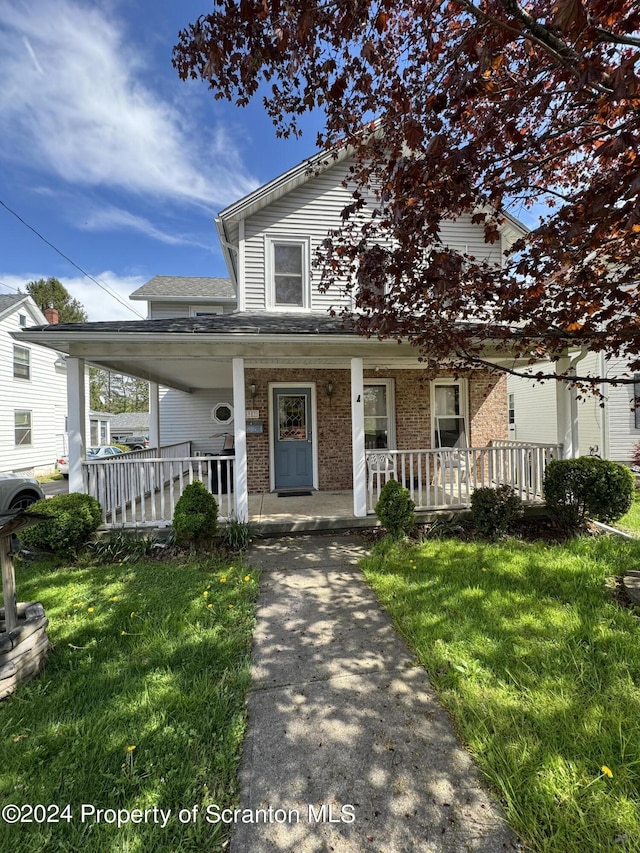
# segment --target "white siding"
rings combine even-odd
[[[245,284],[246,311],[266,310],[265,283],[265,237],[271,236],[311,238],[311,259],[330,229],[338,227],[341,222],[340,212],[352,200],[350,192],[340,184],[348,174],[349,161],[338,163],[247,219],[245,225]],[[441,227],[444,243],[459,250],[470,252],[480,259],[489,258],[500,264],[500,240],[492,246],[484,242],[482,228],[472,224],[470,216],[464,216],[455,221],[443,222]],[[318,291],[319,272],[312,269],[311,290],[311,310],[322,311],[346,301],[337,289],[323,294]]]
[[[634,398],[634,385],[622,385],[608,389],[607,416],[609,439],[609,458],[621,462],[630,463],[633,448],[640,440],[640,430],[635,428],[635,415],[632,409]],[[606,363],[608,376],[619,375],[625,373],[625,362],[620,359],[613,359]]]
[[[23,304],[13,312],[0,321],[0,472],[13,471],[42,472],[53,469],[57,457],[61,451],[67,410],[66,389],[66,370],[54,367],[58,354],[48,349],[31,344],[19,344],[8,333],[20,330],[19,313],[28,315],[27,325],[34,325],[41,322],[40,318],[32,314],[29,307]],[[32,441],[30,446],[16,447],[14,414],[16,410],[31,411]],[[13,350],[15,343],[30,350],[30,379],[18,379],[13,377]]]
[[[213,421],[211,412],[216,403],[224,402],[232,406],[233,400],[232,389],[210,389],[198,391],[191,394],[172,389],[160,387],[159,394],[161,445],[192,440],[192,451],[214,454],[221,452],[225,433],[233,433],[234,426],[233,421],[226,425],[221,425]]]
[[[515,431],[510,431],[509,436],[512,440],[548,443],[557,443],[557,420],[556,387],[555,381],[549,381],[542,384],[508,375],[507,384],[507,392],[514,395],[515,419]]]
[[[605,449],[602,445],[601,423],[602,411],[599,398],[587,393],[578,404],[579,446],[579,455],[588,455],[592,448],[598,447],[598,454],[604,455]],[[577,375],[598,375],[598,356],[594,353],[588,353],[577,365]]]

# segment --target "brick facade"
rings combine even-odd
[[[321,491],[352,489],[350,371],[337,369],[248,369],[245,377],[247,389],[254,382],[256,386],[256,400],[247,397],[247,408],[258,409],[264,426],[263,434],[247,434],[248,489],[251,494],[269,490],[269,437],[272,426],[269,421],[269,384],[278,382],[316,384],[317,434],[319,487]],[[396,421],[396,440],[398,450],[431,448],[431,389],[429,380],[421,370],[380,370],[364,372],[365,379],[392,379],[394,383]],[[472,446],[485,446],[492,438],[507,438],[507,409],[506,378],[479,371],[469,375],[469,406],[470,442]],[[329,381],[333,384],[333,393],[330,399],[325,389]]]

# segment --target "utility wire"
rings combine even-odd
[[[30,230],[40,239],[86,277],[92,281],[105,292],[138,317],[142,319],[147,319],[137,311],[117,294],[86,271],[60,250],[32,226],[27,222],[15,211],[0,199],[0,205],[3,207],[16,218],[26,227]]]

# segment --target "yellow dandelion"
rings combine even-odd
[[[90,613],[94,612],[94,607],[89,607],[88,606],[87,611]]]
[[[601,767],[602,774],[610,778],[613,778],[613,774],[611,770],[608,766],[604,765]]]
[[[129,745],[128,747],[127,745],[127,750],[130,754],[132,752],[136,749],[136,745]]]
[[[130,618],[134,618],[136,614],[135,611],[132,611],[130,615]]]
[[[244,576],[244,582],[249,582],[251,578],[250,579],[250,575],[248,575]]]
[[[220,579],[220,583],[226,583],[227,579],[227,577],[226,576],[222,576]]]
[[[207,590],[206,589],[203,593],[203,596],[206,597],[209,595],[209,591]]]
[[[123,630],[120,633],[121,637],[122,636],[126,635],[127,632]]]
[[[212,609],[213,606],[210,602],[207,606],[207,609]]]
[[[234,605],[233,604],[229,604],[228,607],[228,609],[233,609],[234,607]]]
[[[118,600],[118,596],[114,596],[110,597],[109,601],[114,602]]]
[[[482,569],[483,572],[486,572],[487,570],[484,566]]]

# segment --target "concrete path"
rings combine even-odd
[[[231,853],[266,853],[270,851],[354,853],[358,851],[448,853],[497,853],[519,849],[517,839],[479,781],[479,775],[465,751],[458,746],[449,717],[439,705],[426,675],[379,606],[356,565],[366,552],[359,538],[306,536],[263,541],[251,549],[248,561],[263,570],[253,654],[253,687],[248,700],[249,723],[241,771],[241,810],[236,819]]]

